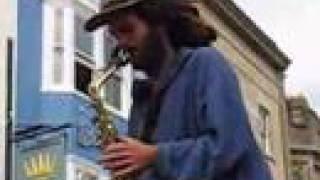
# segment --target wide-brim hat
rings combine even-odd
[[[106,24],[107,23],[111,20],[111,14],[121,9],[126,8],[132,6],[141,1],[144,1],[142,0],[102,0],[105,1],[101,3],[101,8],[100,12],[92,16],[85,24],[85,30],[91,32],[95,30],[99,27]]]

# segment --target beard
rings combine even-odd
[[[146,72],[149,76],[154,78],[158,77],[161,67],[167,56],[169,52],[170,46],[171,48],[170,43],[168,43],[164,37],[163,33],[161,31],[153,29],[149,32],[144,41],[143,45],[141,46],[140,50],[132,52],[133,56],[132,63],[132,65],[134,69],[138,69]]]

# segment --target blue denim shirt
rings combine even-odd
[[[272,180],[268,168],[252,134],[244,105],[242,101],[238,81],[234,72],[223,57],[216,49],[207,47],[201,47],[197,48],[184,48],[180,51],[175,64],[168,68],[162,81],[164,87],[167,83],[171,84],[166,89],[157,119],[156,127],[153,134],[149,135],[158,148],[158,155],[154,164],[149,168],[144,171],[138,179],[145,180],[157,180],[161,179],[166,180]],[[139,134],[146,118],[146,113],[148,109],[148,100],[140,102],[134,102],[132,108],[131,119],[129,122],[129,135],[135,137]]]

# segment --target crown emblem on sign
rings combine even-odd
[[[36,155],[27,160],[24,165],[25,169],[25,173],[27,177],[32,178],[38,178],[45,179],[51,176],[54,172],[56,168],[56,159],[53,157],[48,153],[40,153]]]

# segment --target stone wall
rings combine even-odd
[[[263,125],[261,119],[259,119],[259,107],[265,107],[268,111],[270,115],[268,119],[270,140],[269,139],[270,146],[266,156],[273,174],[275,180],[283,180],[287,178],[286,155],[287,157],[285,143],[286,136],[284,136],[285,130],[283,123],[285,116],[285,111],[284,107],[285,101],[283,85],[283,73],[269,64],[270,59],[261,56],[248,45],[246,39],[238,35],[225,23],[223,17],[219,17],[215,12],[203,4],[197,4],[201,15],[209,25],[211,25],[218,33],[218,40],[212,45],[218,48],[231,63],[238,75],[244,100],[247,107],[250,122],[258,143],[262,143],[259,137]]]

